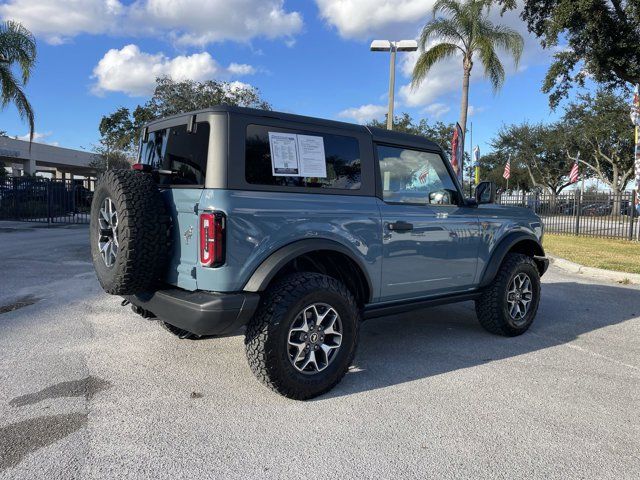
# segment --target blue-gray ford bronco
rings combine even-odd
[[[123,296],[140,316],[157,318],[169,331],[182,338],[231,335],[245,327],[246,353],[251,370],[268,388],[293,399],[308,399],[328,391],[342,379],[354,358],[361,320],[442,304],[474,300],[480,324],[491,333],[513,337],[526,331],[534,320],[540,299],[540,278],[549,266],[541,244],[543,225],[529,209],[495,205],[495,185],[486,181],[477,186],[474,199],[466,198],[442,148],[423,137],[358,125],[275,112],[222,106],[154,121],[143,129],[138,163],[130,170],[109,170],[100,178],[92,203],[90,237],[93,262],[100,284],[107,293]]]

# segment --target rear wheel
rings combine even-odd
[[[245,341],[247,358],[251,369],[259,380],[273,390],[287,397],[302,400],[312,398],[330,390],[342,379],[354,357],[358,338],[360,314],[353,296],[343,284],[334,278],[315,273],[296,273],[285,278],[268,289],[256,314],[248,326]]]
[[[531,325],[537,312],[540,298],[540,277],[539,272],[532,258],[526,255],[510,253],[505,258],[492,284],[486,288],[480,299],[476,301],[476,311],[480,324],[491,333],[507,336],[516,336],[525,332]]]

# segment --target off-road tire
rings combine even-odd
[[[110,170],[103,174],[97,184],[92,201],[90,223],[90,241],[93,264],[100,284],[105,292],[115,295],[131,295],[152,290],[164,274],[169,260],[170,246],[170,218],[158,188],[150,174],[132,170]],[[107,197],[112,200],[118,217],[117,233],[119,244],[115,262],[112,266],[108,267],[99,252],[98,242],[100,233],[99,214],[104,201]]]
[[[248,362],[252,371],[261,382],[274,391],[291,399],[304,400],[318,396],[330,390],[339,383],[347,371],[355,355],[359,332],[360,312],[352,294],[343,283],[331,277],[315,273],[295,273],[278,281],[265,292],[258,309],[247,327],[245,339],[245,346]],[[325,369],[310,375],[305,375],[294,368],[289,358],[287,345],[289,329],[300,311],[307,306],[318,302],[325,303],[332,306],[340,317],[342,324],[342,343],[334,358]]]
[[[482,327],[491,333],[511,337],[520,335],[527,331],[536,316],[540,298],[540,275],[534,260],[525,254],[509,253],[504,259],[492,284],[485,288],[480,299],[476,300],[476,311],[478,319]],[[507,294],[508,288],[513,278],[520,273],[526,273],[531,280],[533,295],[529,309],[521,324],[516,324],[512,319],[508,311]]]

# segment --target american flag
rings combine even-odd
[[[573,164],[569,175],[570,183],[574,183],[578,181],[579,175],[579,170],[578,161],[577,157],[575,161]]]
[[[511,174],[510,169],[510,157],[509,157],[505,166],[504,172],[503,174],[503,178],[508,179],[509,179]]]
[[[418,178],[421,184],[422,183],[426,183],[427,178],[429,174],[429,169],[428,165],[424,165],[418,173],[419,174]]]

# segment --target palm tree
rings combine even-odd
[[[495,94],[505,82],[504,68],[495,50],[502,49],[511,54],[517,66],[522,53],[524,42],[522,36],[514,30],[506,26],[493,24],[487,17],[492,0],[437,0],[433,8],[433,20],[424,26],[419,41],[420,55],[413,71],[412,87],[416,88],[424,79],[432,67],[438,62],[462,53],[463,77],[460,124],[464,133],[466,129],[470,75],[473,67],[473,58],[476,53],[484,68],[484,75],[490,80]],[[439,12],[448,16],[445,18],[435,18]],[[440,41],[427,49],[428,45],[433,40]]]
[[[34,112],[22,88],[29,80],[36,61],[36,44],[34,35],[19,23],[12,21],[0,22],[0,106],[4,107],[11,103],[15,105],[22,119],[26,119],[29,125],[31,142],[33,140],[34,130]],[[19,68],[20,80],[14,75],[12,70],[14,64]]]

